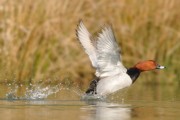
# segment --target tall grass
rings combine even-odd
[[[54,77],[67,78],[82,85],[92,79],[94,71],[91,66],[87,56],[82,49],[76,39],[75,33],[76,25],[81,18],[92,33],[97,32],[104,24],[109,23],[113,26],[117,40],[122,50],[123,62],[128,68],[141,60],[154,59],[168,68],[158,73],[157,71],[142,75],[141,82],[150,83],[178,83],[178,79],[180,78],[180,54],[180,13],[179,0],[116,0],[112,1],[106,0],[99,1],[93,0],[67,0],[63,1],[55,0],[0,0],[0,78],[0,82],[11,81],[15,79],[19,82],[28,82],[37,81],[47,77],[50,78]]]

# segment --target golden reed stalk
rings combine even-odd
[[[168,83],[177,83],[180,75],[179,67],[180,65],[180,11],[180,0],[174,0],[117,0],[112,1],[106,0],[92,0],[88,1],[84,0],[22,0],[0,0],[0,80],[2,82],[7,81],[11,81],[14,79],[19,82],[26,82],[37,81],[45,77],[53,78],[54,77],[67,78],[82,85],[89,82],[93,77],[94,72],[86,55],[76,39],[75,30],[79,19],[83,19],[84,23],[92,33],[96,32],[105,24],[109,23],[113,26],[116,38],[121,46],[124,64],[128,67],[140,60],[150,59],[154,59],[163,65],[168,66],[166,70],[143,75],[142,80],[140,81],[147,83],[151,82]]]

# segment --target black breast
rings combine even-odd
[[[131,78],[133,82],[134,83],[139,76],[141,72],[139,72],[141,71],[136,68],[129,68],[127,71],[127,73]]]

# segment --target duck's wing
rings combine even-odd
[[[82,21],[80,21],[77,27],[76,32],[77,37],[83,47],[85,51],[88,55],[92,64],[93,67],[96,68],[97,68],[97,61],[96,48],[93,40],[91,40],[92,36],[91,35],[88,31],[86,27],[84,25]]]
[[[106,77],[115,75],[123,73],[125,73],[127,70],[123,65],[121,61],[120,50],[117,43],[111,26],[106,26],[99,35],[97,42],[97,59],[100,75],[100,77]]]

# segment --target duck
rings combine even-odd
[[[95,78],[91,81],[89,87],[85,93],[85,94],[90,95],[96,95],[105,96],[118,91],[122,89],[126,88],[133,84],[135,82],[142,72],[147,71],[149,71],[157,69],[163,69],[166,67],[160,65],[154,60],[149,60],[141,61],[129,68],[127,68],[122,64],[121,50],[117,43],[113,30],[112,25],[107,25],[103,26],[100,33],[98,33],[97,37],[92,36],[87,29],[84,24],[82,20],[80,20],[77,26],[76,31],[76,35],[78,40],[82,46],[85,52],[88,56],[91,62],[92,66],[96,70],[95,74]]]

